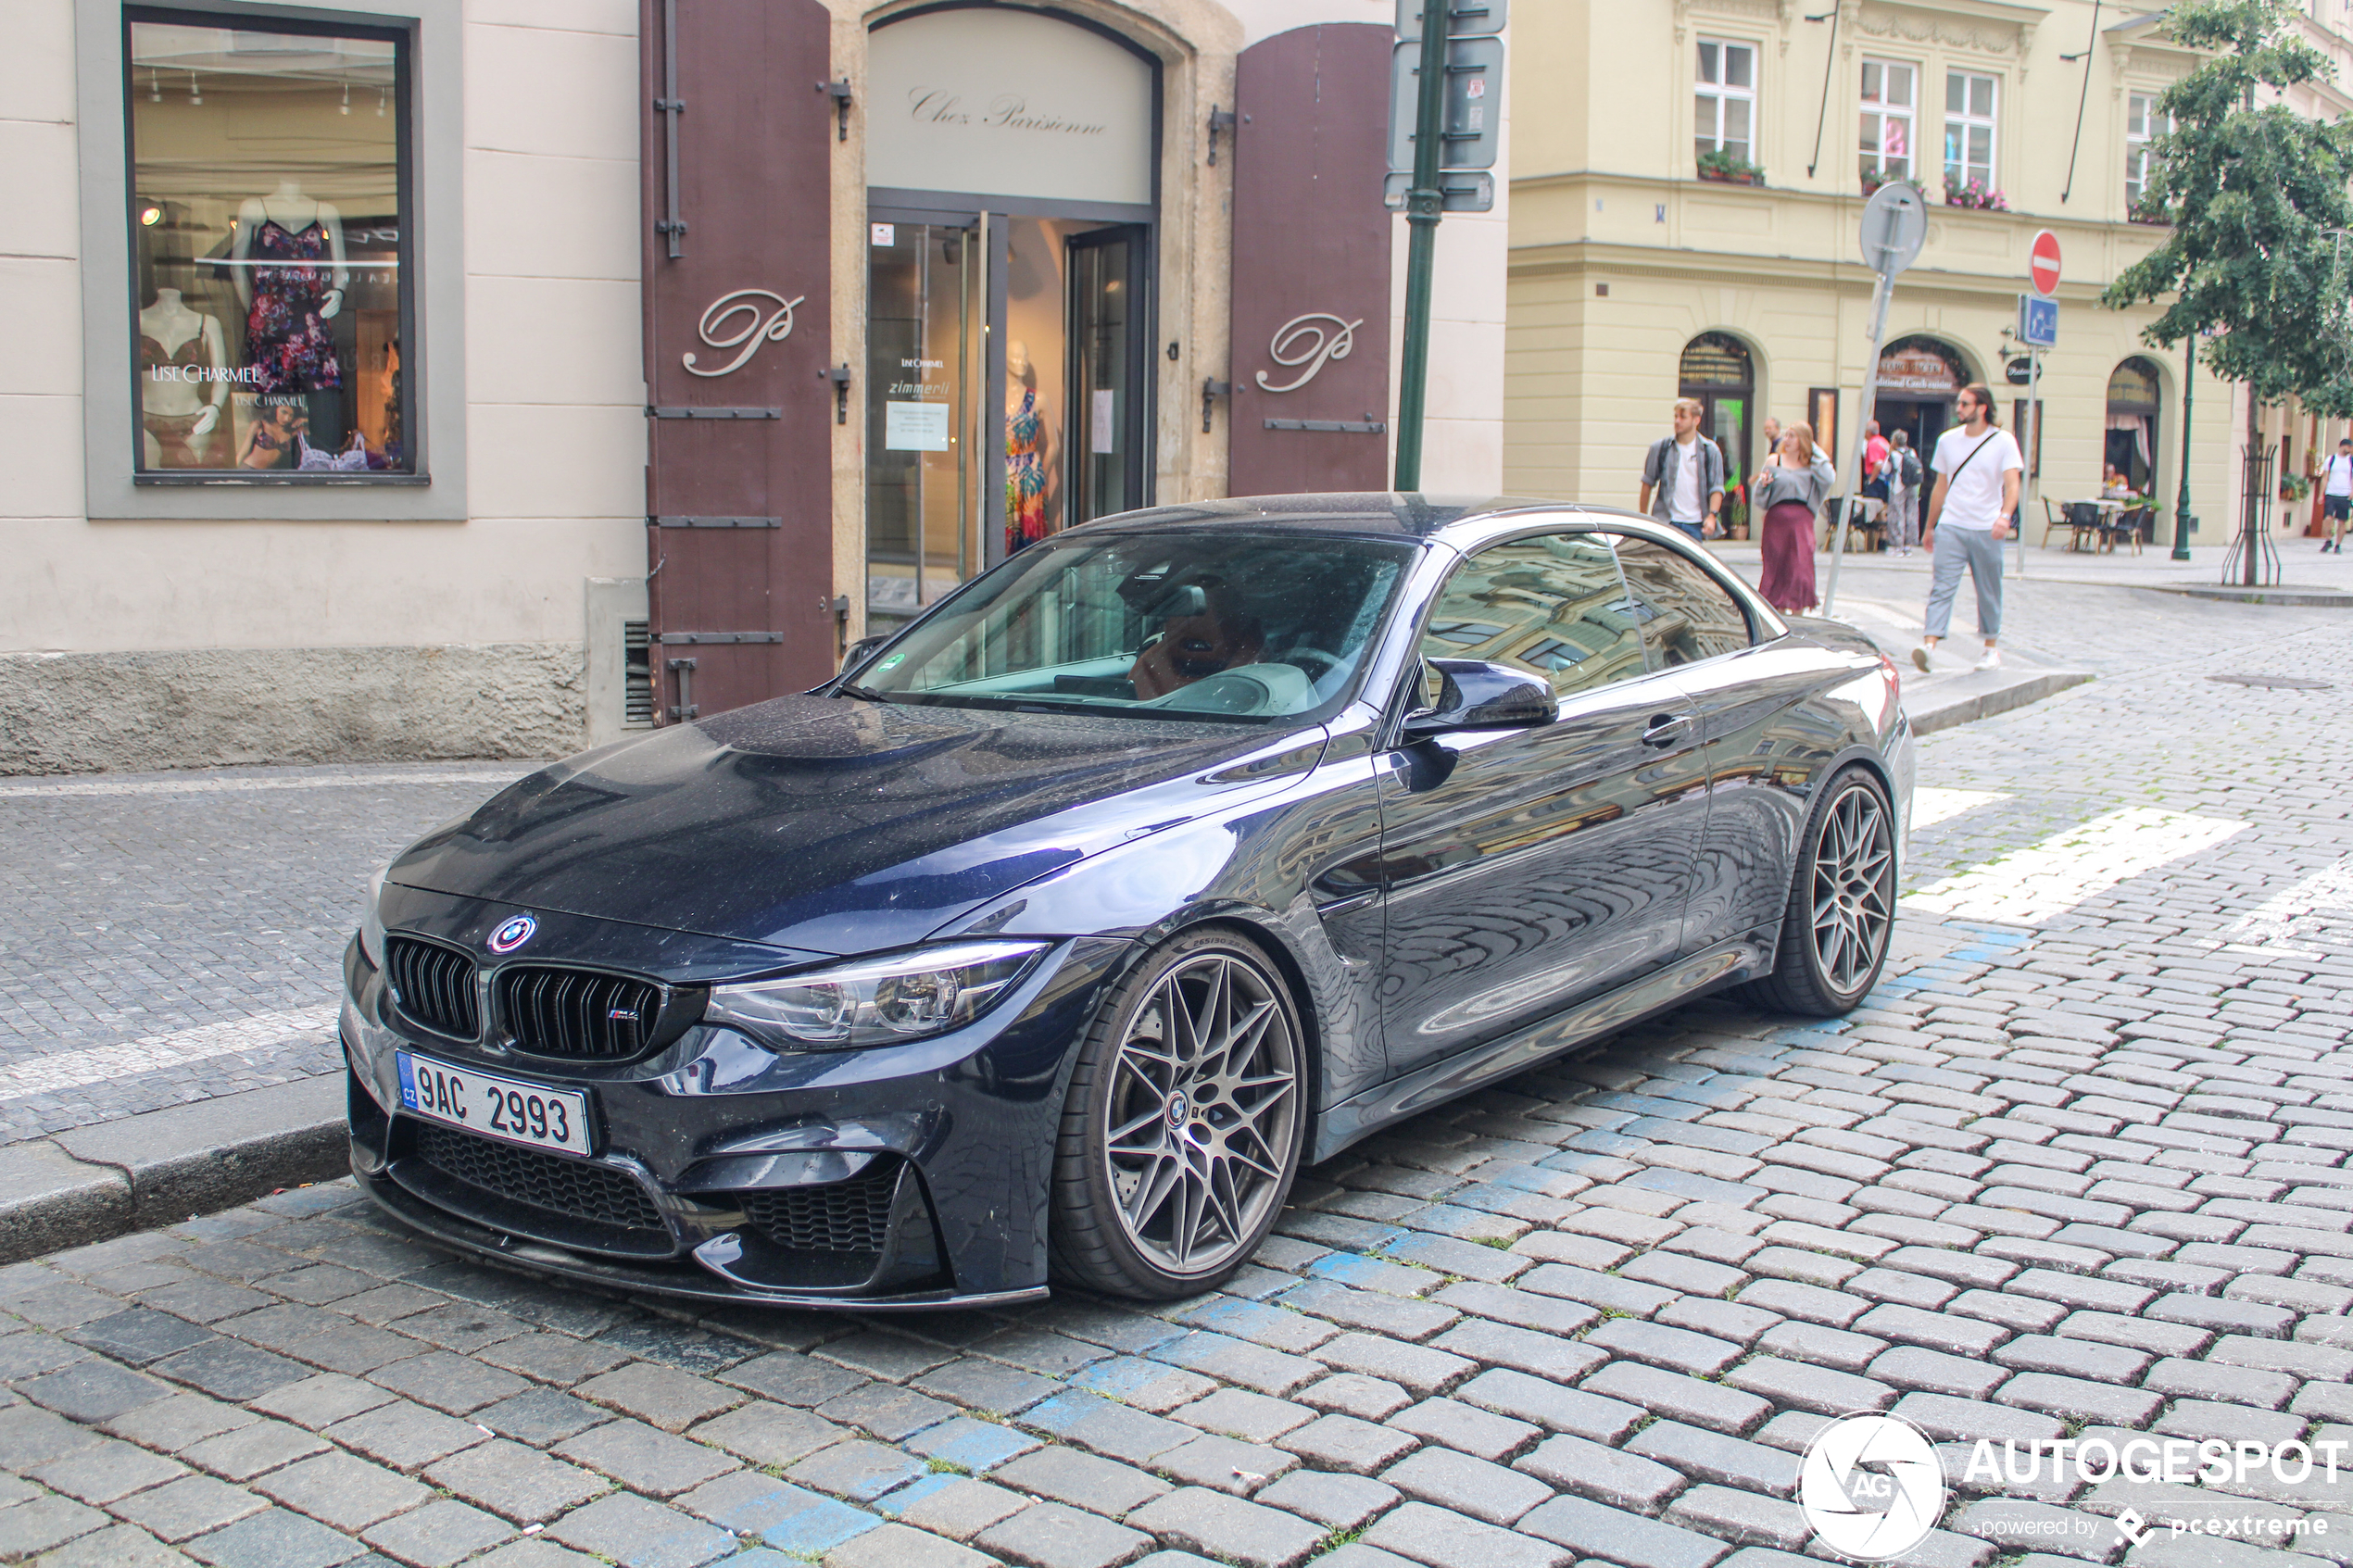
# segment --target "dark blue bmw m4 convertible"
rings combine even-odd
[[[1345,495],[1210,502],[1106,518],[1019,552],[887,639],[860,646],[828,685],[628,740],[533,773],[390,864],[345,963],[353,1166],[381,1205],[441,1241],[557,1275],[713,1300],[873,1308],[1004,1303],[1069,1286],[1165,1299],[1216,1286],[1262,1242],[1299,1171],[1375,1130],[1699,996],[1729,988],[1780,1012],[1841,1014],[1873,987],[1890,942],[1915,753],[1894,669],[1860,634],[1827,621],[1785,622],[1696,546],[1639,517],[1551,503]]]

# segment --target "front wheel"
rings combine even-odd
[[[1165,1300],[1213,1288],[1232,1274],[1262,1241],[1285,1200],[1301,1161],[1306,1121],[1302,1035],[1290,993],[1261,948],[1235,933],[1211,930],[1178,936],[1148,955],[1109,997],[1082,1043],[1060,1124],[1050,1220],[1053,1273],[1066,1283],[1111,1295]]]
[[[1874,775],[1863,768],[1847,768],[1832,777],[1808,825],[1794,871],[1773,972],[1748,987],[1754,998],[1777,1010],[1806,1016],[1835,1017],[1850,1012],[1876,985],[1888,953],[1894,918],[1897,873],[1894,814],[1884,788]]]

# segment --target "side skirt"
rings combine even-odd
[[[1487,1043],[1328,1108],[1319,1118],[1311,1162],[1320,1162],[1378,1129],[1465,1095],[1480,1086],[1517,1073],[1596,1037],[1720,987],[1757,978],[1772,969],[1776,933],[1767,930],[1722,943],[1662,972],[1559,1013],[1517,1035]]]

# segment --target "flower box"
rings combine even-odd
[[[1762,170],[1754,170],[1743,173],[1710,169],[1703,168],[1698,170],[1698,177],[1702,182],[1741,184],[1762,188],[1766,182]]]

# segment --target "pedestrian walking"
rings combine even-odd
[[[1671,415],[1673,434],[1655,443],[1647,454],[1642,478],[1639,509],[1696,539],[1717,536],[1725,483],[1725,462],[1719,445],[1698,430],[1705,409],[1696,399],[1683,398],[1674,404]]]
[[[1999,668],[1998,635],[2002,611],[2002,566],[1999,544],[2009,535],[2008,521],[2017,508],[2023,461],[2017,441],[1995,423],[1992,393],[1982,383],[1972,383],[1957,394],[1954,412],[1964,422],[1941,433],[1931,464],[1937,475],[1923,524],[1923,546],[1933,557],[1922,645],[1912,652],[1913,662],[1923,673],[1931,670],[1935,647],[1946,634],[1963,568],[1969,573],[1977,598],[1978,627],[1985,651],[1975,668],[1982,671]],[[1945,531],[1939,549],[1940,526]]]
[[[2323,514],[2328,522],[2329,535],[2321,547],[2322,553],[2342,553],[2342,537],[2349,513],[2353,515],[2353,437],[2340,439],[2336,453],[2327,460],[2323,487]]]
[[[1777,453],[1781,441],[1782,428],[1780,421],[1775,417],[1768,416],[1761,421],[1760,430],[1764,449],[1769,461],[1773,454]]]
[[[1909,433],[1900,429],[1891,433],[1886,470],[1888,495],[1887,534],[1899,556],[1907,558],[1918,540],[1920,495],[1924,476],[1917,453],[1911,450]]]
[[[1785,613],[1803,614],[1819,605],[1814,568],[1815,532],[1818,514],[1835,480],[1831,465],[1815,443],[1811,427],[1800,421],[1787,428],[1775,453],[1757,470],[1752,481],[1752,512],[1763,519],[1759,531],[1761,564],[1759,590],[1768,602]]]

